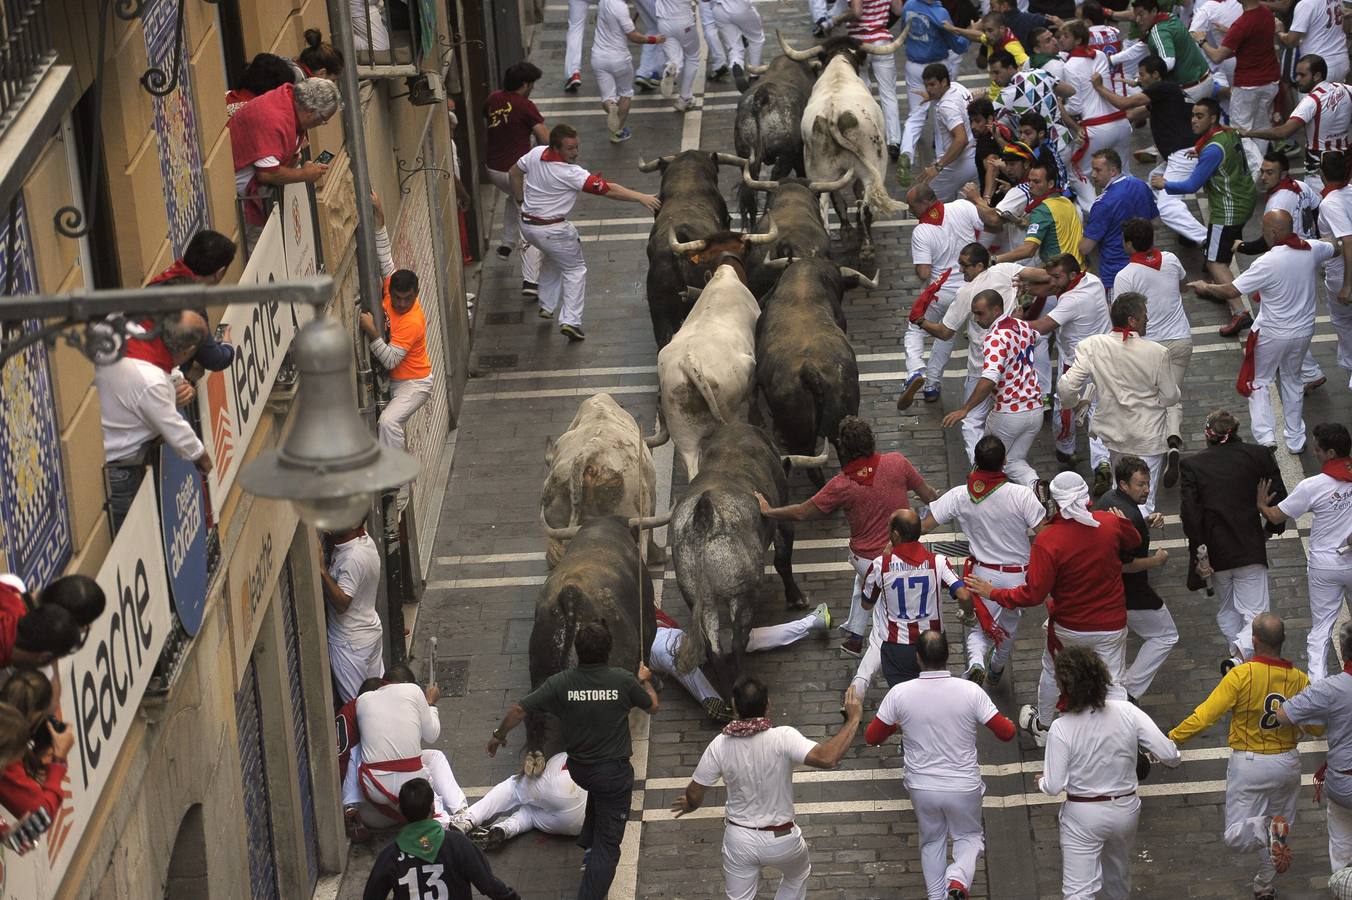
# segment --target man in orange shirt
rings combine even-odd
[[[388,372],[390,383],[390,400],[378,419],[378,435],[381,442],[396,449],[405,449],[405,423],[431,398],[434,382],[431,362],[426,349],[426,322],[418,297],[418,279],[416,273],[406,269],[396,269],[392,258],[382,205],[373,194],[377,226],[375,240],[384,278],[382,303],[387,334],[378,333],[371,313],[362,312],[359,325],[368,338],[372,355]]]

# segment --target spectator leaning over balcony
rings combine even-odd
[[[244,206],[246,241],[250,247],[255,243],[265,221],[262,199],[268,190],[292,183],[317,181],[328,171],[328,165],[312,161],[299,164],[299,154],[306,144],[306,130],[326,123],[342,105],[338,88],[330,81],[320,78],[308,78],[298,83],[283,85],[247,104],[226,122],[230,131],[237,195],[247,201]]]
[[[43,605],[30,609],[25,599],[21,581],[10,575],[0,576],[0,670],[9,667],[36,667],[49,666],[56,660],[72,653],[82,645],[85,633],[80,623],[69,609],[57,604]]]
[[[63,797],[61,783],[67,771],[66,759],[75,742],[74,730],[61,721],[50,681],[43,673],[35,669],[22,669],[12,675],[0,690],[0,701],[18,710],[25,718],[30,734],[28,749],[23,756],[0,769],[0,804],[17,819],[41,811],[54,820],[61,806]]]
[[[236,88],[226,92],[225,99],[227,119],[250,101],[285,84],[293,83],[295,79],[292,61],[271,53],[259,53],[250,61],[241,74]]]
[[[316,28],[306,29],[303,36],[306,46],[295,59],[287,60],[293,72],[292,81],[298,84],[308,78],[318,78],[328,80],[336,85],[344,69],[344,58],[341,52],[331,43],[324,42],[322,32]]]
[[[178,284],[196,282],[208,285],[217,285],[222,281],[237,252],[237,246],[229,237],[209,229],[203,229],[195,234],[186,247],[183,256],[148,282],[147,286]],[[230,333],[228,325],[219,336],[211,332],[191,361],[209,371],[219,371],[228,368],[234,360],[234,348],[229,342]],[[207,319],[205,309],[199,308],[194,310]],[[180,387],[179,404],[185,404]]]
[[[207,321],[197,312],[187,310],[171,315],[161,324],[159,337],[164,357],[153,361],[128,355],[117,361],[96,365],[94,381],[99,397],[109,495],[109,508],[114,532],[119,528],[135,497],[144,476],[149,453],[155,441],[162,438],[181,458],[192,460],[204,476],[211,471],[212,461],[201,441],[176,408],[175,389],[169,370],[192,359],[208,335]]]
[[[374,192],[372,196],[377,226],[375,240],[384,278],[382,303],[385,322],[384,335],[376,329],[373,316],[367,311],[360,314],[360,327],[368,338],[372,356],[388,371],[391,398],[378,419],[378,434],[381,442],[397,449],[405,449],[405,424],[431,397],[434,383],[432,365],[426,349],[426,321],[418,297],[419,281],[416,273],[407,269],[396,269],[392,257],[383,206]]]

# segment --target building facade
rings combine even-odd
[[[109,605],[80,652],[58,664],[63,716],[77,734],[62,809],[37,847],[24,855],[0,848],[0,898],[304,897],[345,862],[318,536],[285,504],[246,495],[236,482],[239,467],[278,442],[291,416],[297,387],[285,353],[309,310],[241,305],[209,309],[212,324],[227,323],[238,354],[231,368],[199,379],[193,418],[216,465],[204,493],[170,451],[146,480],[116,538],[109,524],[99,403],[88,358],[62,341],[33,345],[0,371],[0,563],[35,589],[65,572],[97,577]],[[332,34],[329,8],[320,0],[17,0],[0,24],[29,79],[0,103],[0,256],[6,296],[138,287],[172,263],[199,228],[213,228],[243,243],[224,99],[246,61],[261,51],[295,58],[308,27]],[[428,564],[447,474],[438,464],[456,421],[468,365],[471,325],[465,302],[462,229],[474,258],[483,246],[483,211],[457,212],[453,156],[471,193],[483,147],[478,109],[501,62],[496,48],[519,46],[522,23],[540,14],[531,3],[423,1],[398,10],[340,0],[372,47],[346,60],[361,76],[360,113],[371,184],[383,201],[397,264],[417,271],[438,392],[408,425],[408,446],[423,464],[400,528],[406,594],[415,595]],[[359,384],[372,378],[356,322],[360,292],[354,175],[340,116],[309,134],[310,154],[336,154],[322,182],[288,187],[251,255],[239,255],[224,283],[281,280],[326,272],[338,289],[325,313],[352,333]],[[5,323],[6,344],[41,323]],[[461,111],[455,131],[440,86]],[[371,17],[383,20],[389,43],[377,39]]]

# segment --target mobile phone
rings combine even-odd
[[[320,153],[315,160],[318,163],[326,165],[330,163],[335,157],[334,153],[326,150]]]

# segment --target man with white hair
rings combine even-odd
[[[1125,671],[1127,620],[1125,594],[1121,576],[1121,558],[1141,542],[1136,528],[1119,512],[1091,511],[1089,489],[1083,478],[1075,472],[1062,472],[1051,482],[1050,491],[1058,512],[1034,540],[1024,585],[1002,589],[973,574],[964,579],[969,590],[1009,609],[1038,606],[1050,595],[1056,598],[1047,620],[1047,636],[1036,706],[1026,705],[1020,711],[1020,726],[1029,732],[1038,746],[1044,746],[1059,694],[1055,679],[1054,656],[1065,646],[1088,646],[1103,659],[1113,680],[1110,697],[1126,699],[1122,681]],[[971,603],[959,601],[966,612],[973,612]]]

